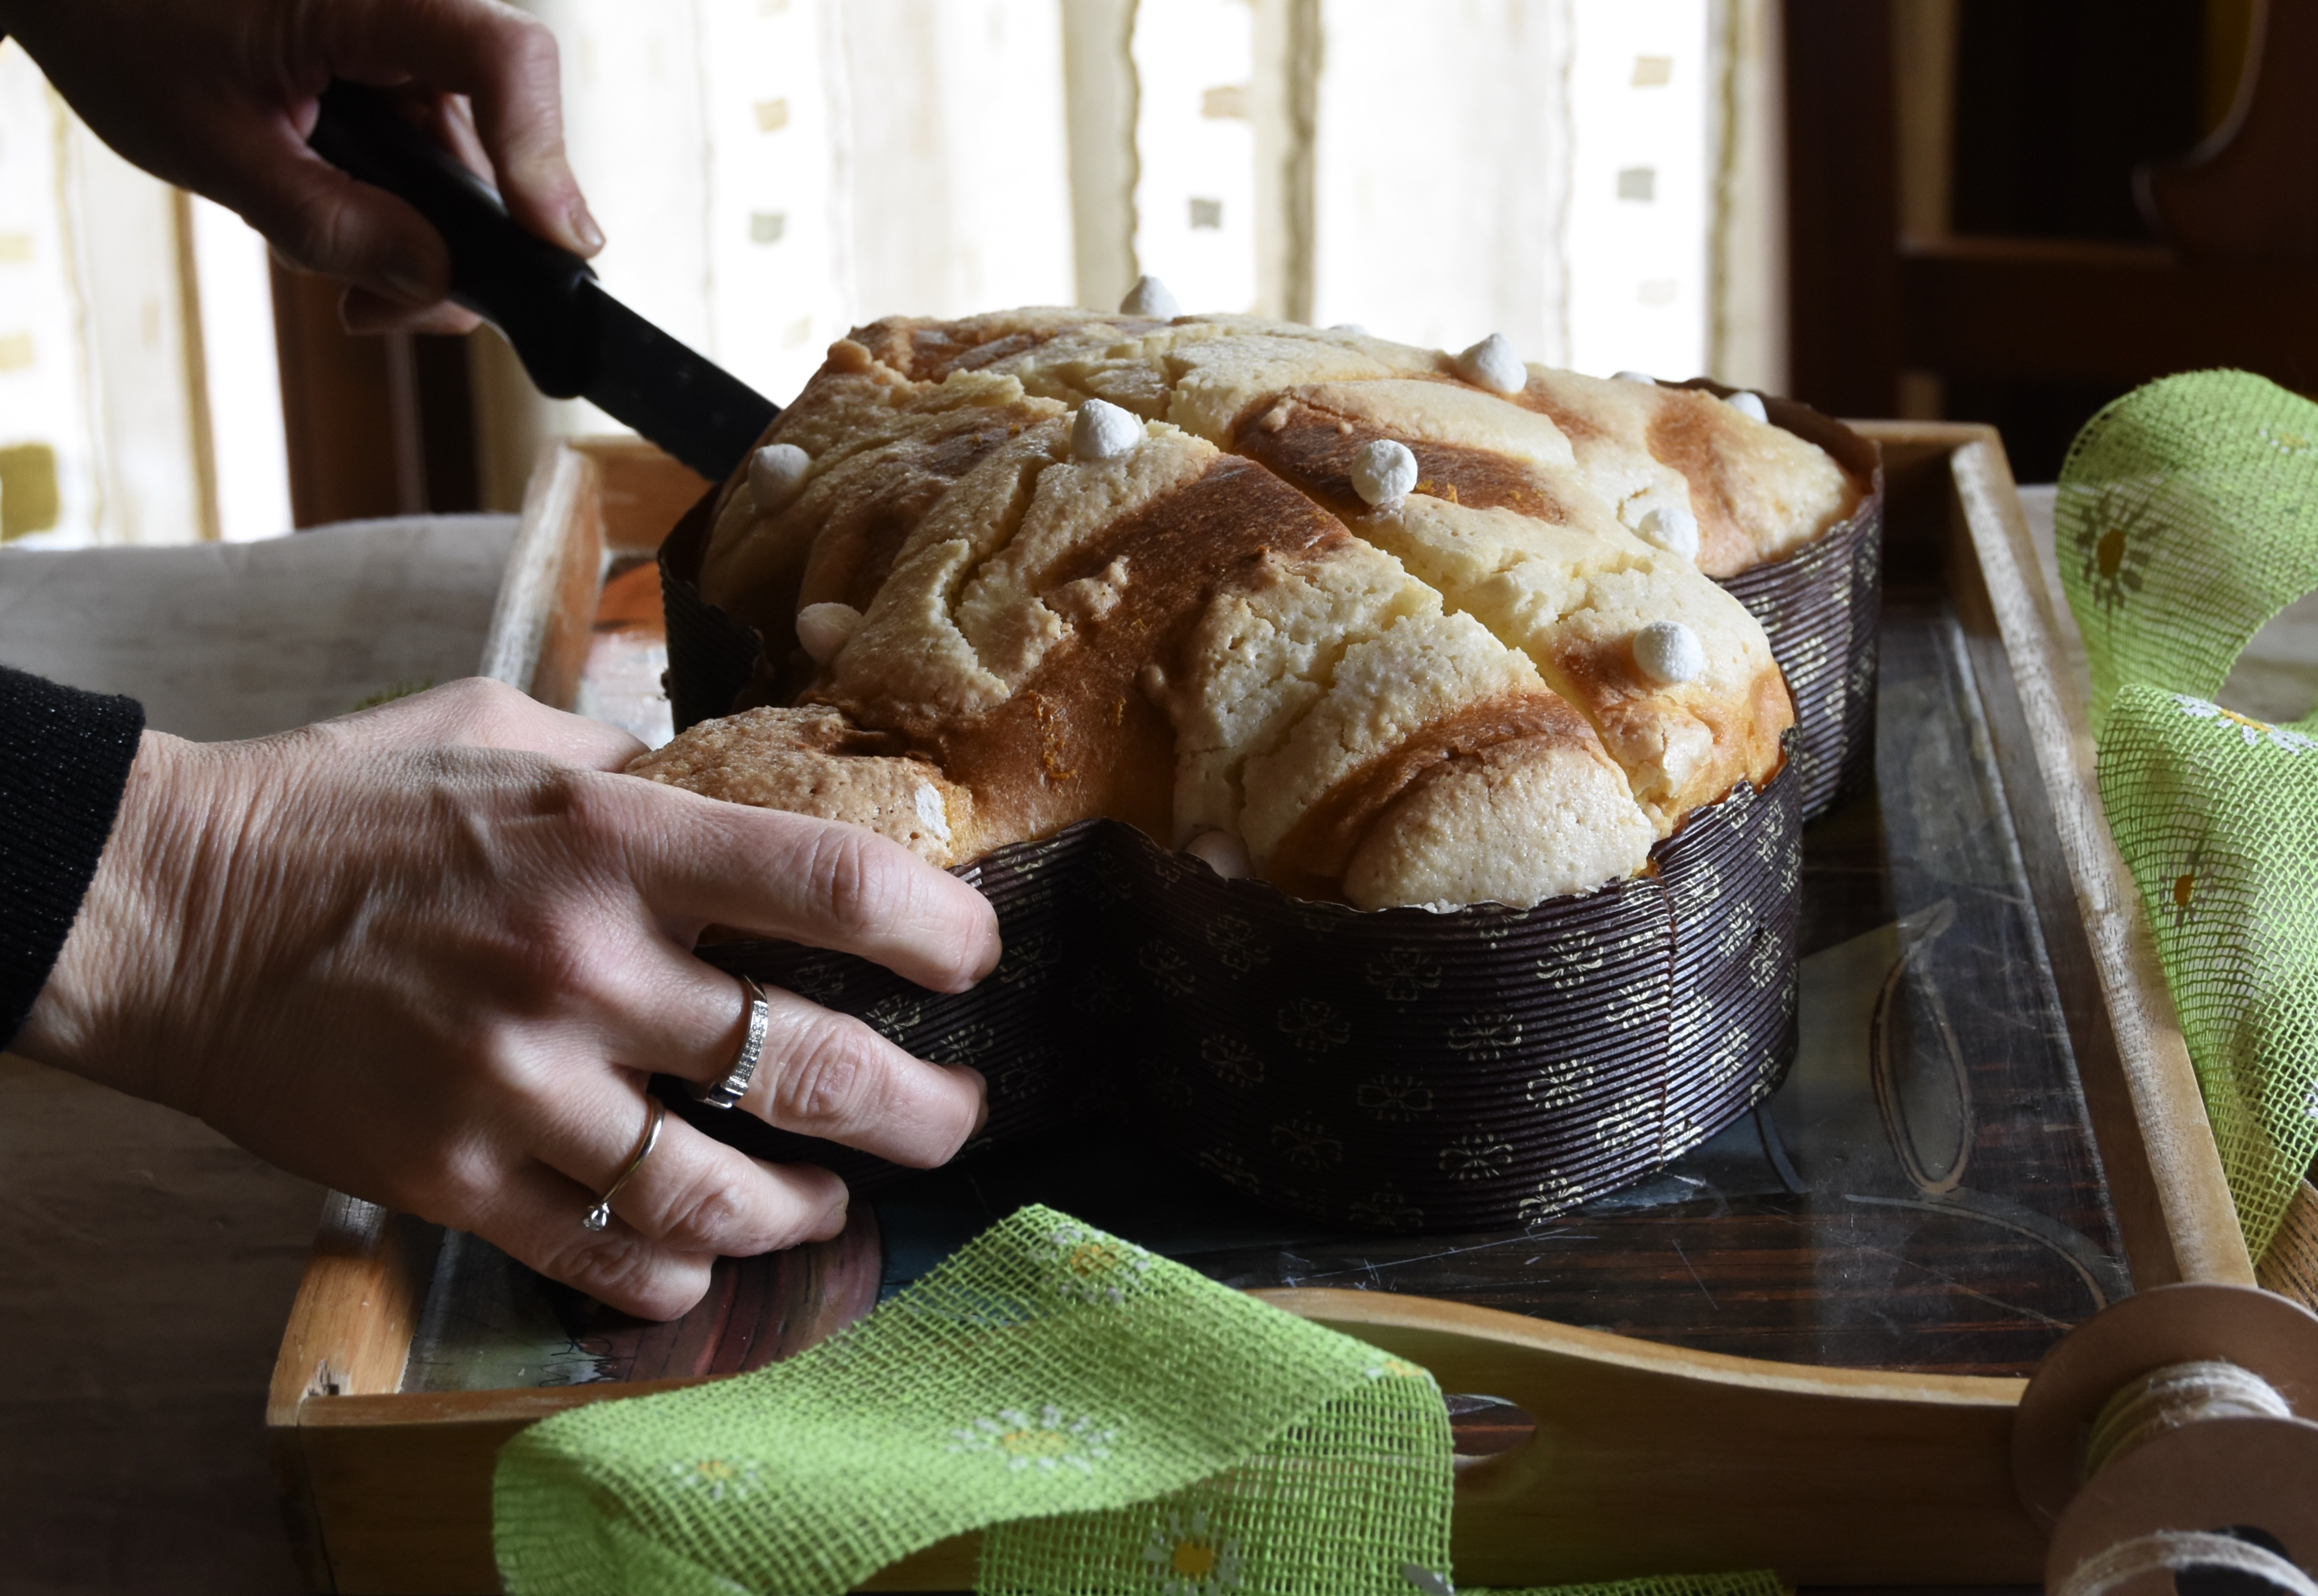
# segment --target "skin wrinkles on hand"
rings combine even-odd
[[[642,1081],[654,1069],[713,1080],[734,1056],[745,1009],[736,982],[691,956],[690,942],[711,921],[861,954],[938,990],[963,990],[996,964],[995,915],[973,889],[866,829],[780,812],[747,810],[616,773],[639,747],[616,730],[544,708],[509,688],[473,680],[280,737],[204,746],[148,732],[97,876],[18,1050],[199,1116],[269,1161],[372,1200],[483,1234],[521,1260],[632,1311],[666,1315],[696,1301],[713,1259],[831,1235],[844,1223],[844,1188],[826,1171],[753,1161],[673,1119],[600,1236],[581,1232],[578,1216],[626,1162],[645,1118]],[[911,1058],[860,1023],[771,991],[773,1024],[758,1083],[740,1109],[915,1165],[943,1162],[971,1135],[983,1110],[980,1075]]]
[[[962,991],[997,963],[996,919],[975,892],[871,832],[795,815],[741,809],[618,774],[641,747],[615,729],[543,708],[508,687],[472,680],[280,737],[205,747],[146,732],[108,845],[51,976],[14,1045],[28,1055],[196,1114],[263,1158],[356,1196],[481,1233],[519,1259],[633,1313],[671,1316],[699,1298],[711,1260],[833,1234],[844,1221],[845,1189],[827,1170],[759,1163],[672,1119],[599,1233],[579,1219],[633,1156],[651,1070],[713,1081],[736,1055],[747,1013],[737,982],[692,956],[692,942],[710,922],[859,954],[935,990]],[[320,91],[337,76],[381,86],[502,193],[519,222],[582,256],[603,246],[563,152],[555,41],[541,22],[496,0],[0,0],[0,20],[89,127],[129,161],[241,212],[292,266],[350,281],[344,314],[356,329],[469,330],[475,318],[444,301],[450,265],[442,239],[409,206],[331,167],[307,147]],[[972,1134],[984,1110],[978,1073],[914,1060],[859,1022],[772,991],[765,1060],[741,1111],[912,1165],[942,1162]]]

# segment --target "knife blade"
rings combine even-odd
[[[428,135],[403,119],[385,93],[338,79],[323,94],[310,145],[324,158],[357,179],[398,195],[418,210],[443,235],[452,257],[451,300],[489,321],[508,339],[535,385],[549,398],[586,398],[713,482],[736,468],[781,408],[604,291],[587,262],[527,230],[510,216],[499,194]]]

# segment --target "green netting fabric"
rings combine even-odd
[[[1440,1392],[1426,1371],[1277,1310],[1056,1212],[1033,1206],[1012,1216],[851,1329],[786,1364],[689,1390],[578,1409],[532,1427],[502,1449],[495,1487],[496,1542],[504,1583],[517,1596],[845,1592],[873,1572],[949,1536],[985,1529],[980,1590],[995,1592],[1336,1592],[1410,1596],[1405,1568],[1447,1570],[1451,1442]]]
[[[2261,378],[2238,372],[2208,372],[2171,378],[2142,388],[2104,409],[2080,433],[2064,464],[2056,511],[2058,553],[2064,587],[2088,648],[2097,733],[2119,688],[2134,682],[2213,699],[2249,641],[2280,610],[2318,587],[2318,406]]]
[[[2259,1259],[2274,1236],[2299,1179],[2318,1152],[2318,738],[2241,717],[2195,696],[2128,686],[2117,695],[2099,744],[2099,783],[2113,829],[2143,897],[2250,1250]]]
[[[2062,576],[2089,653],[2102,796],[2115,836],[2143,896],[2251,1251],[2260,1257],[2318,1143],[2318,713],[2287,727],[2269,727],[2213,703],[2244,647],[2275,614],[2318,587],[2318,407],[2251,374],[2218,371],[2169,379],[2137,390],[2098,415],[2074,444],[2063,470],[2055,520]]]

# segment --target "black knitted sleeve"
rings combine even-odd
[[[0,667],[0,1044],[18,1032],[58,956],[110,835],[143,728],[143,709],[134,699],[86,693]]]

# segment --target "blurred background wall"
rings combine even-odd
[[[2258,0],[525,0],[561,39],[573,160],[612,241],[598,267],[613,291],[778,399],[792,396],[833,336],[870,318],[1056,301],[1110,309],[1140,272],[1164,277],[1189,309],[1260,311],[1454,348],[1501,330],[1528,356],[1590,370],[1710,374],[1845,411],[1996,420],[2025,479],[2049,478],[2077,425],[2181,341],[2151,354],[2115,323],[2170,316],[2149,273],[2185,256],[2136,199],[2135,168],[2182,154],[2226,122],[2269,10]],[[239,538],[349,516],[513,506],[541,438],[615,428],[588,408],[540,399],[496,336],[349,338],[337,327],[335,288],[280,272],[238,220],[135,174],[81,128],[14,45],[0,46],[0,538],[63,544]],[[2065,271],[2131,276],[2126,300],[2070,288]],[[2023,272],[2073,316],[2009,299]]]
[[[2187,188],[2226,197],[2228,208],[2318,219],[2300,171],[2318,151],[2318,118],[2294,110],[2318,64],[2318,4],[2296,0],[1787,0],[1784,22],[1792,265],[1790,382],[1800,398],[1846,413],[1979,420],[1999,425],[2021,480],[2051,480],[2071,436],[2100,406],[2157,374],[2199,366],[2244,364],[2306,391],[2318,386],[2318,366],[2277,314],[2280,296],[2305,298],[2315,257],[2308,247],[2246,249],[2199,225],[2166,194]]]

